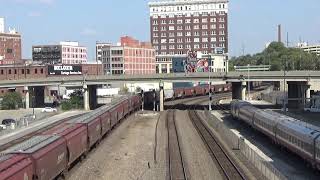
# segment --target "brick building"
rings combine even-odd
[[[101,64],[97,64],[96,63],[92,64],[70,65],[33,65],[35,64],[27,65],[1,65],[0,68],[0,81],[3,80],[7,80],[30,79],[44,78],[58,76],[64,77],[62,76],[68,76],[64,73],[58,72],[63,70],[64,69],[68,72],[72,71],[73,72],[78,72],[74,74],[77,75],[101,75],[103,74],[103,70]],[[0,88],[0,96],[2,96],[6,92],[14,90],[18,92],[23,93],[23,87],[18,87],[20,88]],[[56,72],[53,76],[52,72]],[[59,66],[58,68],[56,67],[56,68],[53,66]],[[60,68],[63,67],[65,68]]]
[[[172,69],[172,59],[178,57],[186,55],[188,51],[196,51],[205,54],[226,54],[228,53],[228,0],[187,0],[189,1],[181,0],[170,0],[165,1],[157,1],[149,3],[150,13],[150,28],[152,44],[156,51],[157,58],[156,58],[158,69],[168,69],[166,72],[170,69]]]
[[[47,45],[33,46],[32,51],[33,60],[42,62],[44,64],[82,64],[87,63],[87,48],[82,46],[81,45],[80,47],[78,42],[60,42],[60,44],[58,45]]]
[[[17,64],[21,63],[21,58],[22,54],[21,49],[21,35],[14,29],[9,29],[9,32],[6,33],[5,30],[4,22],[4,18],[0,18],[0,64]]]
[[[121,37],[121,41],[118,45],[114,46],[109,44],[105,44],[101,46],[101,43],[97,44],[101,50],[101,58],[104,68],[105,74],[156,74],[155,65],[155,51],[152,46],[151,43],[141,42],[130,37],[126,36],[127,37]]]

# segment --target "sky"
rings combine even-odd
[[[0,16],[5,18],[6,30],[10,27],[14,27],[22,34],[23,58],[31,58],[32,50],[32,45],[52,44],[56,44],[62,41],[79,41],[80,45],[87,46],[89,55],[89,61],[93,61],[95,57],[95,41],[117,43],[122,35],[130,35],[142,41],[150,41],[149,16],[148,0],[0,0]],[[277,40],[277,25],[282,24],[283,34],[283,39],[286,40],[286,34],[289,33],[289,45],[295,45],[300,39],[311,44],[320,43],[320,36],[319,32],[320,28],[320,0],[229,0],[229,55],[234,56],[256,53],[264,49],[266,43]]]

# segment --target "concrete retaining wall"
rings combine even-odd
[[[286,180],[287,178],[277,169],[272,165],[271,160],[266,160],[267,158],[256,152],[250,144],[251,143],[247,141],[240,135],[236,133],[238,132],[233,131],[226,127],[220,119],[214,115],[207,111],[206,116],[210,119],[209,124],[215,131],[219,133],[222,139],[228,144],[229,148],[239,150],[267,179],[274,180]]]

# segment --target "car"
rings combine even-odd
[[[15,124],[17,122],[13,119],[6,119],[2,120],[2,125],[8,126],[12,124]]]
[[[48,112],[46,113],[53,112],[57,112],[57,109],[55,108],[50,107],[46,107],[42,109],[42,112]]]

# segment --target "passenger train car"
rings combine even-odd
[[[251,126],[264,134],[270,138],[276,143],[286,148],[292,152],[297,154],[311,164],[316,169],[320,170],[320,128],[316,126],[302,122],[298,120],[281,114],[273,111],[267,110],[263,110],[253,107],[250,103],[243,101],[236,100],[231,102],[231,113],[234,118],[240,119]]]
[[[83,116],[72,119],[48,130],[39,135],[35,136],[28,140],[14,146],[1,153],[0,154],[0,180],[51,180],[63,175],[68,171],[69,167],[80,159],[86,156],[90,149],[98,145],[102,138],[123,119],[131,113],[140,109],[142,102],[140,96],[129,96],[131,97],[126,97],[115,103],[111,103],[95,110]]]

